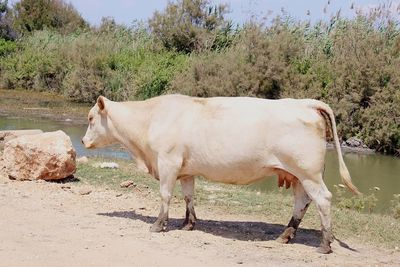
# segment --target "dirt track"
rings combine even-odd
[[[336,241],[332,245],[334,253],[329,255],[316,254],[315,249],[319,241],[319,231],[300,229],[295,244],[283,245],[274,241],[285,226],[268,222],[268,215],[250,216],[228,214],[210,207],[197,207],[197,213],[200,218],[195,231],[188,232],[179,230],[184,211],[181,200],[174,200],[171,210],[170,231],[158,234],[149,232],[149,228],[158,213],[158,199],[146,199],[146,194],[137,192],[120,196],[114,191],[96,188],[88,195],[79,195],[80,184],[74,183],[63,184],[71,188],[62,188],[62,184],[43,182],[15,182],[0,176],[0,266],[236,266],[400,266],[400,251],[380,249],[343,240],[350,248]]]

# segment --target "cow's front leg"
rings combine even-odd
[[[196,220],[196,216],[194,208],[194,203],[193,199],[194,191],[194,177],[192,176],[187,176],[180,179],[182,190],[186,204],[186,215],[185,220],[182,226],[182,230],[193,230]]]
[[[158,160],[158,169],[160,184],[161,205],[160,212],[157,219],[150,229],[151,232],[158,232],[165,231],[167,226],[168,220],[168,214],[170,201],[172,197],[174,187],[176,182],[179,164],[175,164],[175,161],[167,157],[160,157]]]

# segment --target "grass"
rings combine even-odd
[[[196,181],[195,198],[196,206],[211,206],[230,214],[244,214],[260,216],[262,220],[286,225],[291,216],[293,199],[290,195],[277,192],[258,193],[247,186],[241,186],[212,183],[200,177]],[[400,225],[399,221],[388,215],[362,213],[352,210],[340,209],[334,205],[332,211],[334,234],[339,240],[352,240],[358,243],[364,243],[391,249],[400,246]],[[160,198],[158,192],[159,185],[158,181],[151,177],[138,171],[132,162],[123,160],[116,160],[120,167],[119,169],[102,169],[92,166],[103,159],[90,159],[88,163],[78,165],[76,176],[81,182],[102,188],[107,188],[126,193],[132,192],[132,189],[120,188],[120,183],[127,180],[133,180],[138,191],[147,191],[152,200]],[[320,221],[315,206],[311,205],[300,227],[320,230]],[[175,191],[175,196],[179,199],[181,194],[177,185]]]

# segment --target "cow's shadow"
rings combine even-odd
[[[248,241],[263,241],[274,240],[278,238],[280,234],[284,231],[285,225],[262,222],[246,221],[232,221],[214,220],[198,219],[196,223],[195,230],[230,239]],[[317,230],[299,228],[297,232],[296,238],[292,240],[295,243],[303,244],[308,246],[315,247],[319,246],[321,239],[321,232]],[[124,218],[128,219],[139,220],[151,225],[157,218],[153,216],[144,215],[140,214],[135,211],[116,211],[114,212],[98,213],[98,215],[104,216]],[[183,222],[183,219],[170,218],[168,224],[168,230],[170,231],[179,230]]]

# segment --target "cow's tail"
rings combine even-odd
[[[330,127],[334,143],[338,157],[339,165],[339,170],[342,181],[353,193],[359,195],[361,194],[357,188],[352,182],[351,177],[343,159],[340,145],[336,127],[335,118],[332,109],[326,104],[320,101],[315,101],[312,106],[317,109],[325,119],[327,126]]]

